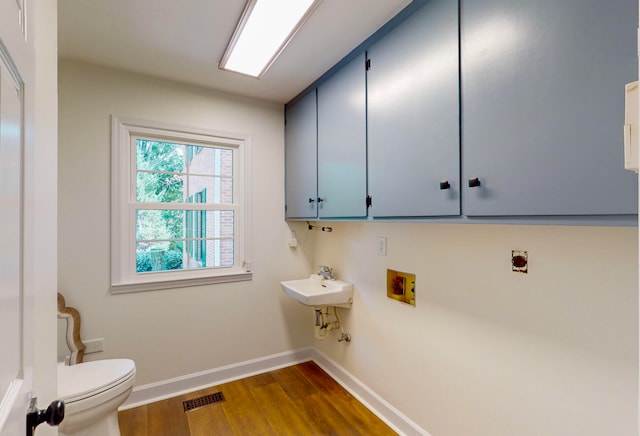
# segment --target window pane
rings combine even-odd
[[[214,147],[186,146],[185,156],[187,156],[186,163],[189,173],[194,174],[225,177],[233,177],[233,150]]]
[[[233,151],[228,149],[219,149],[220,152],[219,157],[219,175],[223,177],[229,177],[229,178],[233,177]]]
[[[142,172],[137,172],[136,199],[137,202],[184,202],[184,185],[183,176],[178,174]]]
[[[233,150],[215,147],[189,145],[136,139],[136,202],[191,202],[215,204],[233,203]],[[194,197],[200,193],[204,194],[199,198]]]
[[[184,223],[185,211],[181,210],[137,210],[136,225],[136,241],[153,240],[160,240],[183,239],[185,236],[185,227]]]
[[[221,266],[233,266],[234,248],[233,240],[221,240],[220,254],[220,262]]]
[[[158,243],[136,243],[136,273],[176,270],[184,269],[187,265],[184,265],[184,257],[182,243],[168,243],[162,242]]]
[[[153,141],[141,139],[136,139],[136,168],[139,170],[148,170],[170,172],[182,172],[184,165],[184,152],[185,146],[181,144]]]
[[[136,269],[137,273],[178,269],[193,269],[209,267],[234,267],[234,211],[176,210],[150,210],[138,209],[136,215]],[[198,193],[194,199],[199,201],[204,194]]]
[[[196,203],[223,204],[228,204],[233,203],[233,179],[214,176],[188,175],[186,178],[189,189],[189,196],[195,195],[199,193],[203,193],[200,198],[196,198]]]
[[[206,238],[227,238],[232,239],[234,235],[234,211],[207,211],[206,220]]]

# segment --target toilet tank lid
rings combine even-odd
[[[126,379],[135,371],[135,362],[129,359],[108,359],[96,361],[87,362],[70,366],[62,364],[58,364],[58,395],[62,400],[74,397],[83,396],[90,393],[99,391],[110,385],[117,385],[118,381]]]

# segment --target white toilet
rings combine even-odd
[[[66,436],[120,436],[117,409],[128,399],[134,384],[136,371],[134,361],[127,359],[109,359],[89,362],[68,366],[63,363],[58,364],[58,388],[59,398],[65,402],[65,416],[59,428],[59,434]]]

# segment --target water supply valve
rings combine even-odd
[[[338,342],[343,342],[343,341],[348,343],[351,342],[351,338],[350,334],[346,333],[342,333],[338,339]]]

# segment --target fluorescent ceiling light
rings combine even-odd
[[[248,0],[244,11],[220,63],[220,68],[237,72],[259,78],[271,65],[317,6],[321,0]]]

